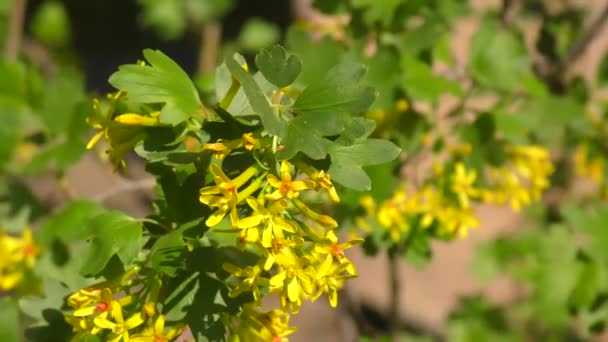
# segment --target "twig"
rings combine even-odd
[[[148,178],[142,180],[125,182],[115,187],[111,188],[106,191],[99,194],[93,197],[93,200],[102,203],[114,196],[125,192],[152,189],[155,185],[157,181],[153,178]]]
[[[201,35],[201,40],[199,49],[198,70],[197,70],[199,74],[204,74],[213,71],[216,66],[218,52],[218,48],[220,43],[222,30],[221,25],[218,21],[209,21],[203,25]]]
[[[389,268],[390,302],[389,316],[390,332],[394,341],[399,341],[399,334],[401,323],[400,311],[401,293],[401,285],[402,287],[400,276],[399,257],[399,253],[389,253]]]
[[[27,5],[27,0],[14,0],[12,4],[11,14],[10,14],[4,50],[4,57],[10,62],[15,61],[19,53],[23,32],[25,12]]]
[[[517,13],[521,7],[521,0],[503,0],[502,4],[501,17],[502,22],[504,26],[510,26],[513,22],[516,17]]]
[[[408,251],[417,233],[417,228],[415,225],[409,233],[402,245],[398,245],[396,249],[388,251],[389,263],[390,301],[391,299],[389,315],[390,331],[394,341],[399,341],[399,333],[402,329],[402,322],[406,321],[401,315],[400,307],[401,303],[401,294],[405,285],[402,281],[400,264],[398,259]]]
[[[608,19],[608,5],[606,5],[602,12],[599,16],[594,22],[590,24],[587,30],[583,32],[579,39],[573,43],[562,60],[560,62],[559,68],[563,70],[578,60],[585,52],[590,44],[601,31],[604,25]]]

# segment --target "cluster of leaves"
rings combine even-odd
[[[144,27],[153,27],[163,39],[170,40],[182,37],[189,31],[196,33],[211,23],[217,23],[235,7],[235,2],[231,0],[173,0],[169,1],[155,0],[138,0],[142,10],[140,21]],[[224,41],[220,48],[225,51],[226,55],[239,51],[254,53],[261,49],[268,48],[279,40],[280,32],[277,25],[257,17],[253,17],[247,20],[241,28],[238,37],[235,41]],[[208,37],[202,39],[214,39]]]
[[[544,218],[547,214],[540,208],[534,212],[538,219],[535,225],[513,236],[504,236],[481,245],[473,268],[481,279],[488,281],[505,271],[523,289],[530,294],[502,307],[494,306],[496,317],[502,317],[503,324],[499,326],[488,321],[478,324],[478,333],[488,337],[494,334],[507,334],[510,340],[549,338],[561,340],[567,335],[572,340],[586,340],[604,330],[606,322],[606,276],[605,235],[602,228],[606,215],[605,203],[595,201],[582,206],[578,203],[570,203],[560,211],[561,220],[557,223],[547,223]],[[471,329],[463,326],[463,333],[472,335]],[[486,307],[493,307],[486,303]]]
[[[62,63],[70,32],[65,9],[57,1],[45,1],[32,20],[31,35],[55,52],[61,61],[50,77],[29,63],[0,61],[0,95],[2,188],[0,258],[0,289],[14,291],[19,300],[7,297],[0,302],[0,340],[16,340],[20,312],[36,322],[26,333],[31,340],[68,340],[71,336],[117,340],[171,340],[188,329],[196,339],[278,340],[294,332],[287,319],[306,300],[314,300],[324,292],[335,306],[337,291],[357,272],[342,251],[360,241],[337,242],[336,225],[363,228],[365,252],[404,256],[408,262],[424,266],[432,258],[431,239],[453,240],[479,224],[474,211],[474,203],[508,204],[516,210],[538,201],[549,187],[570,190],[574,174],[589,177],[598,187],[597,195],[606,197],[606,102],[600,91],[608,79],[608,58],[604,59],[595,84],[567,76],[571,64],[576,61],[587,38],[584,11],[551,9],[543,1],[504,1],[503,8],[486,11],[471,41],[468,61],[458,60],[452,48],[457,22],[474,14],[467,1],[353,0],[315,0],[315,7],[330,16],[328,21],[295,23],[286,33],[285,46],[269,47],[279,38],[278,28],[254,18],[244,26],[237,43],[223,44],[225,51],[266,49],[249,61],[231,52],[215,73],[201,80],[202,92],[176,63],[159,51],[144,50],[145,62],[122,66],[108,80],[118,91],[94,102],[91,115],[80,73]],[[537,210],[537,225],[524,233],[495,240],[482,247],[475,269],[489,279],[504,270],[532,291],[508,307],[495,307],[481,298],[467,298],[448,320],[446,334],[454,341],[584,338],[601,331],[606,321],[603,238],[600,229],[605,211],[601,203],[588,206],[549,207]],[[26,225],[46,213],[16,177],[52,171],[61,183],[65,169],[85,152],[87,123],[99,130],[87,147],[102,144],[116,170],[123,168],[125,154],[135,150],[157,182],[153,214],[141,220],[87,201],[72,202],[46,219],[32,237]],[[141,0],[143,25],[155,27],[166,40],[216,22],[235,6],[232,0]],[[542,24],[532,44],[526,44],[528,29],[521,18],[535,18]],[[260,299],[276,292],[282,309],[260,311]],[[401,149],[406,152],[402,160],[394,160]],[[0,1],[0,16],[9,8]],[[4,37],[4,21],[0,21],[0,36]],[[425,169],[425,160],[437,160]]]
[[[595,81],[570,76],[571,66],[581,55],[590,37],[583,23],[588,14],[581,8],[553,8],[549,2],[503,2],[502,8],[487,9],[482,13],[470,7],[468,1],[373,1],[353,0],[331,1],[318,0],[313,3],[319,10],[333,16],[346,15],[349,21],[336,21],[334,26],[303,26],[324,36],[313,42],[297,29],[291,29],[287,38],[289,48],[302,53],[302,59],[319,57],[323,61],[357,60],[369,66],[368,80],[382,93],[366,116],[377,122],[374,135],[394,139],[409,156],[401,162],[371,169],[373,189],[369,197],[350,191],[340,212],[345,222],[353,221],[353,216],[365,214],[354,223],[369,233],[363,247],[372,254],[385,250],[405,256],[406,261],[419,265],[426,265],[432,254],[428,242],[431,238],[450,239],[458,235],[458,222],[466,222],[461,231],[477,225],[474,213],[462,205],[464,196],[474,202],[509,203],[515,210],[539,200],[544,190],[555,188],[570,190],[575,175],[591,178],[600,190],[595,193],[605,196],[605,99],[601,94],[605,84],[606,56]],[[531,230],[524,239],[498,240],[489,250],[498,255],[492,258],[486,253],[480,257],[482,269],[503,270],[509,264],[534,287],[531,303],[511,326],[501,311],[479,298],[465,302],[448,324],[450,340],[518,340],[528,336],[545,339],[572,330],[581,317],[593,317],[582,330],[601,330],[605,316],[588,314],[598,309],[602,290],[587,290],[584,304],[572,302],[576,289],[589,280],[579,281],[580,269],[557,269],[592,259],[583,245],[577,245],[570,229]],[[455,57],[454,44],[457,21],[480,15],[483,19],[471,40],[467,61]],[[536,176],[524,170],[528,162],[514,161],[509,150],[534,148],[536,157],[544,155],[544,165]],[[546,221],[554,220],[558,209],[552,203],[540,217],[540,226],[551,226]],[[528,45],[531,29],[524,19],[535,18],[541,25],[536,40]],[[511,190],[511,199],[500,201],[496,186],[497,182]],[[461,217],[442,220],[454,208],[458,209]],[[428,159],[441,161],[428,168],[418,166]],[[533,264],[529,270],[505,256]],[[505,172],[511,167],[521,170],[518,175]],[[525,185],[540,185],[537,190],[526,189]],[[400,181],[401,175],[413,176]],[[596,234],[590,240],[602,239]],[[312,79],[316,70],[309,70]]]
[[[74,202],[55,214],[37,231],[35,247],[45,250],[34,267],[31,261],[20,270],[43,282],[46,297],[26,296],[19,301],[20,309],[38,321],[28,334],[33,338],[64,338],[74,333],[77,338],[107,338],[113,340],[174,339],[187,326],[196,339],[220,340],[227,336],[240,341],[278,339],[294,331],[288,324],[289,312],[297,313],[303,299],[314,300],[326,292],[333,307],[337,304],[337,291],[357,273],[342,251],[358,242],[353,240],[340,244],[333,230],[338,226],[335,220],[308,207],[321,189],[334,201],[340,200],[332,181],[359,190],[369,189],[371,181],[361,167],[387,162],[397,157],[401,150],[387,140],[368,138],[374,127],[373,121],[360,117],[374,100],[374,90],[362,82],[366,67],[352,63],[336,65],[322,78],[302,88],[292,85],[303,68],[299,59],[277,46],[258,54],[254,60],[259,72],[252,74],[241,56],[231,57],[217,70],[217,94],[205,94],[203,102],[191,80],[175,62],[159,51],[144,50],[145,62],[122,66],[108,80],[119,90],[103,100],[95,100],[87,122],[99,130],[87,146],[92,149],[102,141],[116,170],[125,167],[124,154],[134,150],[146,161],[146,168],[158,182],[154,214],[141,221],[88,202]],[[272,292],[280,295],[282,310],[259,312],[262,297]],[[25,292],[24,283],[12,282],[12,287]],[[13,269],[18,261],[6,260],[8,271]],[[47,317],[45,309],[66,320]],[[60,303],[71,292],[64,306]]]

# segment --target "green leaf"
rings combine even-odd
[[[70,26],[68,14],[63,4],[59,1],[52,0],[54,1],[45,1],[38,9],[32,19],[31,27],[33,34],[36,39],[49,45],[58,47],[67,45],[69,43],[70,35]]]
[[[353,7],[360,9],[365,9],[364,16],[367,24],[373,24],[377,22],[381,22],[384,26],[388,26],[392,22],[394,14],[398,6],[402,4],[404,0],[385,0],[381,1],[373,0],[352,0]]]
[[[2,142],[0,145],[0,169],[4,167],[12,158],[15,149],[19,140],[19,116],[13,110],[2,108],[0,108],[0,119],[2,123],[0,126],[0,141]]]
[[[359,58],[367,65],[368,69],[366,76],[365,81],[376,90],[377,96],[372,106],[372,109],[386,109],[394,106],[395,98],[395,94],[401,81],[402,76],[399,72],[395,72],[395,67],[399,62],[399,57],[398,52],[394,49],[386,47],[378,47],[378,51],[370,58],[364,57]]]
[[[338,138],[335,142],[342,145],[351,145],[362,141],[368,137],[372,133],[375,128],[375,121],[359,117],[354,117],[347,123],[344,129]]]
[[[115,254],[119,257],[124,266],[128,266],[137,256],[141,247],[142,231],[142,224],[119,212],[108,212],[99,215],[91,219],[87,225],[90,232],[90,242],[88,248],[88,254],[84,258],[84,263],[80,272],[84,275],[96,275],[103,271],[104,268]]]
[[[185,17],[186,12],[183,10],[181,1],[153,0],[137,0],[142,7],[141,22],[144,27],[151,27],[155,28],[163,39],[171,40],[179,38],[183,33],[187,27],[187,21]],[[195,1],[198,2],[208,2],[206,1]]]
[[[438,45],[439,40],[441,39],[448,28],[442,19],[436,16],[430,15],[423,16],[424,21],[423,24],[414,28],[404,32],[401,37],[401,43],[398,45],[403,55],[417,56],[421,52],[432,48]]]
[[[278,153],[278,158],[282,160],[290,159],[301,151],[313,159],[322,159],[326,157],[329,143],[324,137],[341,134],[348,122],[348,114],[365,112],[375,98],[374,89],[361,83],[366,71],[365,65],[346,63],[338,65],[330,70],[324,79],[318,81],[306,87],[293,106],[296,117],[288,122],[286,136],[282,143],[284,149]]]
[[[280,35],[280,31],[277,25],[259,18],[250,18],[243,26],[239,35],[238,40],[241,47],[247,50],[255,51],[266,48],[279,40]]]
[[[270,133],[280,137],[284,135],[285,123],[272,108],[268,99],[255,80],[233,57],[226,58],[225,63],[229,70],[240,83],[244,90],[254,111],[261,119],[265,129]]]
[[[72,201],[51,216],[47,218],[36,234],[37,241],[44,247],[50,247],[54,240],[58,239],[65,242],[83,240],[88,237],[89,231],[85,225],[86,221],[102,212],[103,208],[98,203],[87,201]]]
[[[462,90],[457,82],[441,77],[434,75],[431,67],[427,64],[409,55],[403,55],[401,61],[401,66],[403,70],[402,86],[413,98],[421,100],[431,100],[436,101],[443,93],[450,93],[457,96],[462,95]]]
[[[44,321],[43,312],[48,309],[52,309],[61,308],[65,303],[65,297],[72,293],[71,291],[57,282],[50,279],[43,279],[43,295],[41,296],[27,295],[19,299],[19,306],[22,312],[34,319],[40,322]]]
[[[344,122],[347,118],[342,114],[337,114],[329,115],[322,113],[311,113],[300,115],[288,122],[286,138],[280,142],[285,147],[276,154],[279,160],[287,160],[293,158],[298,152],[302,152],[311,158],[317,160],[327,157],[327,151],[330,141],[324,138],[324,136],[330,136],[339,134],[344,128]]]
[[[512,32],[499,27],[496,21],[487,20],[483,22],[473,39],[471,49],[470,65],[472,76],[479,82],[485,86],[502,90],[512,91],[519,87],[523,78],[530,73],[530,64],[523,41],[519,36]]]
[[[288,32],[286,40],[288,49],[298,56],[302,61],[302,72],[297,81],[298,84],[307,85],[319,80],[333,67],[339,63],[345,50],[336,40],[326,36],[319,40],[313,40],[308,32],[302,28],[293,27]]]
[[[20,331],[19,316],[19,312],[17,306],[12,297],[8,296],[9,297],[0,298],[0,341],[15,342],[19,341]]]
[[[567,303],[571,294],[575,287],[581,266],[576,260],[577,246],[572,243],[574,236],[563,226],[555,225],[549,228],[548,234],[545,234],[538,252],[538,266],[534,275],[534,279],[535,288],[532,300],[535,306],[535,309],[541,320],[551,325],[563,324],[567,322],[569,318],[567,307]]]
[[[111,75],[109,81],[113,86],[127,92],[129,100],[148,104],[157,103],[164,103],[160,116],[160,121],[167,124],[176,125],[194,116],[201,105],[198,93],[193,83],[183,69],[165,54],[157,50],[146,49],[143,53],[150,65],[122,65],[118,71]]]
[[[45,251],[36,264],[34,271],[40,277],[46,280],[52,280],[63,283],[68,289],[75,291],[90,284],[89,280],[79,274],[84,261],[82,255],[86,254],[88,245],[85,241],[90,234],[90,226],[86,224],[91,218],[103,212],[103,208],[97,203],[85,201],[73,201],[46,219],[42,225],[36,232],[36,240]]]
[[[280,88],[285,87],[293,83],[300,74],[302,66],[301,62],[297,56],[293,55],[288,56],[284,48],[280,45],[276,45],[268,51],[263,51],[256,55],[255,61],[256,65],[265,78],[275,85]]]
[[[77,104],[85,100],[83,76],[74,70],[62,70],[58,75],[55,81],[48,86],[43,107],[39,114],[41,118],[48,130],[52,135],[58,135],[66,132],[68,128],[71,124],[74,116],[78,116],[81,121],[86,122],[80,113],[76,111]]]
[[[361,143],[349,146],[344,146],[333,144],[330,147],[329,153],[331,157],[331,165],[329,169],[329,173],[332,179],[346,187],[362,191],[371,189],[371,181],[362,167],[368,165],[376,165],[385,163],[395,159],[401,151],[398,147],[389,141],[377,139],[369,139]]]
[[[175,277],[179,269],[183,268],[185,265],[184,261],[185,259],[186,246],[183,235],[185,231],[192,228],[197,229],[201,228],[203,219],[200,218],[185,224],[158,239],[152,248],[150,255],[151,266],[157,271],[165,274],[171,277]]]
[[[202,24],[211,20],[220,18],[228,13],[234,6],[234,0],[187,0],[183,1],[178,1],[178,3],[184,3],[186,12],[195,24]],[[165,0],[159,0],[162,2],[168,2]]]
[[[341,63],[332,68],[323,79],[320,79],[306,87],[293,105],[293,110],[299,115],[307,113],[364,113],[375,99],[375,93],[373,88],[363,83],[367,69],[365,65],[354,63]]]

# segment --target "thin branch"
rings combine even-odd
[[[122,183],[103,192],[93,197],[93,200],[102,203],[114,196],[121,194],[125,192],[145,190],[152,189],[155,185],[157,181],[153,178],[142,179],[144,180],[134,181],[130,181]]]
[[[199,49],[198,70],[197,70],[199,74],[209,73],[209,72],[213,71],[216,66],[219,45],[220,43],[222,30],[221,23],[217,21],[211,21],[204,24],[201,33],[201,40]]]
[[[402,286],[400,277],[401,275],[399,261],[399,253],[389,253],[389,271],[390,301],[389,316],[390,332],[394,341],[399,341],[399,334],[401,326],[400,308],[401,296],[401,286]]]
[[[501,15],[501,19],[504,26],[510,26],[516,18],[517,13],[521,7],[521,0],[503,0],[502,4]]]
[[[19,53],[21,45],[25,15],[25,11],[27,6],[27,0],[14,0],[12,4],[11,14],[10,14],[4,50],[4,57],[10,62],[15,61]]]
[[[601,31],[605,24],[608,19],[608,5],[606,5],[602,12],[596,20],[592,23],[590,25],[586,31],[581,35],[579,39],[572,44],[565,56],[561,61],[559,66],[562,70],[566,68],[570,65],[577,61],[586,51],[591,42],[592,42]]]

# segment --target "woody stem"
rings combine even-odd
[[[7,61],[11,62],[16,60],[19,53],[22,39],[25,15],[25,11],[27,6],[27,0],[13,0],[8,26],[4,50],[4,56]]]

